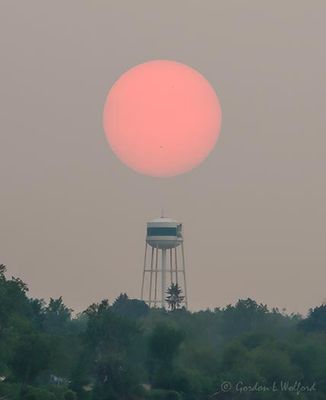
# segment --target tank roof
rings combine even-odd
[[[158,217],[160,218],[156,218],[149,221],[151,223],[178,223],[177,221],[171,218],[163,217]]]

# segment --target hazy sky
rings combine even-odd
[[[221,306],[246,297],[295,312],[306,312],[309,307],[320,304],[326,297],[326,198],[325,175],[326,168],[325,103],[326,98],[325,1],[197,0],[115,0],[26,1],[0,0],[0,169],[1,191],[0,224],[0,262],[7,265],[9,275],[19,276],[29,285],[32,296],[45,298],[63,296],[66,303],[77,311],[102,298],[114,299],[121,291],[138,298],[140,291],[146,221],[159,215],[162,205],[166,214],[184,223],[189,299],[191,309]],[[172,59],[195,67],[212,83],[220,98],[223,114],[222,130],[218,144],[207,160],[193,172],[169,179],[141,176],[128,169],[113,155],[106,141],[102,126],[102,110],[108,90],[120,74],[132,66],[151,59]]]

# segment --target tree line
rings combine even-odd
[[[7,278],[5,265],[0,265],[0,400],[181,400],[228,399],[314,399],[321,400],[326,398],[326,305],[320,305],[311,310],[306,318],[268,307],[251,299],[241,299],[234,305],[195,312],[188,311],[182,308],[182,294],[177,287],[170,287],[167,294],[169,309],[151,309],[142,301],[130,298],[123,293],[111,303],[106,299],[91,305],[82,313],[74,315],[71,309],[65,305],[61,297],[47,302],[29,297],[27,285],[18,278]]]

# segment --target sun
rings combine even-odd
[[[103,117],[103,124],[107,139],[113,151],[121,161],[134,170],[145,175],[164,177],[174,176],[188,171],[199,165],[208,155],[214,147],[220,133],[221,121],[221,109],[219,100],[214,90],[208,81],[196,70],[182,63],[166,60],[154,60],[135,66],[120,76],[109,91],[104,108]]]

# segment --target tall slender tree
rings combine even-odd
[[[168,287],[166,300],[168,304],[170,310],[173,311],[180,308],[184,300],[184,296],[182,294],[182,290],[177,283],[171,283],[171,285],[169,288]]]

